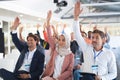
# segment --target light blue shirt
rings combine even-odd
[[[26,53],[25,56],[23,63],[19,70],[23,70],[29,72],[32,59],[34,54],[36,50],[36,47],[35,49]]]

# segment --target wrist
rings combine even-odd
[[[74,17],[74,20],[77,21],[78,19],[78,17]]]
[[[12,30],[16,30],[17,28],[15,26],[11,26],[10,30],[11,29]]]

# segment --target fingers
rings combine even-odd
[[[80,9],[80,2],[78,0],[75,5],[75,8]]]
[[[75,3],[74,12],[74,19],[77,20],[78,20],[79,14],[83,11],[81,10],[80,9],[81,3],[78,1]]]
[[[46,22],[47,26],[45,27],[49,27],[50,25],[50,20],[52,16],[52,12],[53,11],[49,10],[47,16],[47,21],[46,19],[47,23]]]
[[[20,24],[20,20],[17,16],[14,21],[14,25],[17,26]]]
[[[50,10],[49,9],[47,16],[47,20],[50,21],[52,15],[52,11]]]
[[[20,23],[20,21],[18,17],[16,17],[12,26],[10,29],[12,30],[16,30]]]

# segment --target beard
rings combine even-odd
[[[97,42],[92,42],[92,45],[95,46],[97,45]]]

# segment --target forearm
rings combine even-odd
[[[47,29],[48,41],[51,48],[54,49],[55,47],[55,41],[52,36],[51,32],[50,27],[47,27]]]
[[[19,33],[19,39],[24,42],[26,41],[24,40],[21,33]]]
[[[23,50],[21,49],[25,47],[24,46],[22,42],[18,39],[17,34],[18,33],[15,33],[11,32],[12,40],[15,45],[20,52]]]
[[[87,44],[83,38],[80,32],[79,25],[79,21],[74,21],[73,25],[73,29],[75,36],[77,42],[80,47],[81,47],[82,51],[84,50],[85,52],[85,48],[86,49],[88,45]]]

